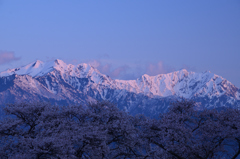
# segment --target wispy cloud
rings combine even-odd
[[[9,63],[15,61],[20,60],[20,57],[15,57],[14,53],[12,52],[4,51],[0,51],[0,65]]]
[[[177,70],[176,68],[170,65],[169,65],[163,61],[151,62],[145,62],[141,61],[129,62],[125,63],[119,60],[113,59],[107,54],[101,54],[103,55],[99,55],[96,59],[92,59],[84,60],[80,61],[75,59],[68,62],[72,64],[87,63],[94,67],[102,73],[109,76],[114,79],[132,80],[136,79],[140,77],[144,74],[147,74],[151,76],[156,76],[154,75],[169,73]],[[181,67],[189,69],[189,67],[185,65]]]
[[[99,70],[102,73],[108,75],[112,78],[120,78],[126,75],[128,70],[129,70],[129,66],[125,65],[117,67],[114,67],[113,64],[109,63],[104,63],[104,64],[99,60],[91,60],[93,61],[89,61],[88,63]]]
[[[199,71],[195,68],[197,67],[195,67],[184,64],[181,66],[181,69],[185,69],[189,71],[195,71],[193,72]]]
[[[160,61],[156,63],[148,63],[146,66],[146,74],[153,76],[155,75],[168,73],[173,71],[175,70],[174,68],[170,66],[165,64],[163,61]]]
[[[183,65],[179,68],[173,67],[172,65],[168,65],[167,63],[163,61],[151,62],[141,62],[143,61],[133,62],[123,63],[123,62],[119,60],[113,59],[107,54],[104,54],[100,55],[95,59],[80,60],[76,59],[71,60],[67,59],[64,59],[65,63],[72,64],[76,65],[80,63],[87,63],[94,67],[102,73],[109,76],[114,79],[132,80],[136,79],[140,77],[144,74],[147,74],[151,76],[155,76],[155,75],[168,73],[184,68],[188,70],[189,71],[193,71],[196,69],[186,65]],[[52,60],[57,58],[48,58],[48,59]]]
[[[171,72],[175,70],[174,68],[167,65],[164,62],[160,61],[156,63],[154,63],[128,64],[121,65],[117,67],[113,64],[115,63],[113,62],[108,61],[108,63],[105,63],[100,60],[92,60],[87,62],[88,63],[97,69],[102,73],[110,76],[111,78],[116,79],[123,79],[127,80],[131,79],[135,79],[143,75],[144,74],[152,75],[153,76],[158,74],[167,73]]]

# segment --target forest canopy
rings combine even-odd
[[[168,112],[159,115],[159,119],[152,119],[148,118],[143,115],[132,116],[125,112],[121,111],[113,104],[105,101],[89,104],[87,107],[79,105],[59,106],[52,105],[48,103],[28,103],[10,104],[4,108],[6,117],[0,121],[0,154],[1,158],[38,158],[58,158],[56,159],[69,158],[97,159],[128,158],[159,158],[188,159],[197,158],[201,159],[220,158],[239,158],[240,150],[240,110],[227,108],[221,111],[215,110],[207,110],[199,111],[195,109],[195,101],[180,100],[171,104]]]

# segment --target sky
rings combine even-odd
[[[125,79],[135,79],[144,74],[155,75],[162,73],[167,73],[185,68],[189,71],[199,72],[210,71],[225,78],[240,88],[240,0],[234,0],[230,1],[222,0],[203,0],[199,1],[187,0],[182,1],[174,0],[123,0],[119,1],[107,0],[96,1],[92,0],[87,1],[73,0],[43,0],[39,1],[27,0],[22,1],[18,0],[0,0],[0,71],[4,71],[8,68],[16,68],[37,60],[47,61],[56,59],[60,59],[67,63],[77,64],[80,63],[88,63],[94,66],[101,72],[107,74],[112,78]]]

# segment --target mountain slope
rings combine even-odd
[[[144,75],[136,80],[113,80],[108,76],[101,73],[96,69],[88,64],[68,65],[60,60],[47,62],[37,61],[20,68],[6,70],[0,73],[0,104],[28,100],[36,101],[44,100],[59,104],[68,103],[76,103],[85,104],[92,101],[99,100],[108,100],[117,104],[121,108],[134,114],[139,113],[143,113],[151,115],[158,112],[166,111],[169,103],[174,99],[182,97],[189,99],[192,99],[203,104],[202,107],[216,107],[227,106],[238,107],[240,100],[240,90],[228,81],[222,77],[209,72],[200,73],[190,72],[184,69],[182,70],[166,74],[161,74],[154,76]]]

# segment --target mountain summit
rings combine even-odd
[[[88,64],[83,63],[78,65],[66,64],[61,60],[57,59],[49,62],[43,62],[38,60],[25,66],[0,72],[0,104],[23,101],[42,101],[40,100],[49,101],[58,104],[63,104],[76,103],[85,104],[88,102],[99,100],[108,100],[115,103],[122,109],[134,114],[139,113],[144,113],[148,115],[159,112],[166,111],[169,103],[173,100],[184,97],[185,98],[194,100],[202,104],[201,107],[207,107],[207,108],[228,106],[237,108],[240,103],[240,90],[230,82],[218,75],[208,72],[201,73],[189,72],[184,69],[166,74],[161,74],[154,76],[150,76],[146,74],[135,80],[117,80],[112,79],[108,76],[101,73],[95,68]]]

